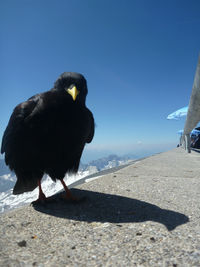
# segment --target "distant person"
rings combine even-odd
[[[200,149],[200,135],[198,135],[194,141],[193,142],[192,144],[191,142],[191,147],[193,148]]]
[[[191,136],[191,147],[194,148],[195,143],[197,139],[197,136],[193,134]]]

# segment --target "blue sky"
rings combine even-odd
[[[184,119],[177,121],[170,121],[166,120],[167,115],[175,110],[188,105],[200,48],[200,0],[151,0],[72,0],[2,0],[0,4],[0,34],[1,38],[0,47],[0,97],[1,101],[0,110],[0,138],[1,138],[13,109],[19,103],[39,92],[49,90],[60,74],[65,71],[74,71],[82,73],[87,78],[89,91],[87,99],[87,105],[93,112],[97,126],[94,140],[91,145],[87,146],[84,153],[83,161],[99,157],[111,153],[123,154],[130,153],[135,154],[145,152],[153,153],[170,149],[178,143],[177,131],[184,128]]]

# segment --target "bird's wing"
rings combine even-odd
[[[89,125],[90,129],[89,130],[89,134],[87,138],[86,142],[89,143],[91,142],[94,136],[95,126],[94,117],[93,119],[93,115],[88,109],[90,121]]]
[[[9,148],[12,140],[16,133],[18,133],[21,127],[22,123],[23,123],[29,120],[42,109],[42,99],[40,94],[39,94],[30,98],[26,101],[16,106],[10,118],[9,122],[5,131],[2,139],[1,152],[2,154],[7,151],[9,151]]]

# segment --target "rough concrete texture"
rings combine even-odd
[[[123,169],[79,186],[71,191],[77,196],[87,196],[86,200],[78,204],[67,203],[59,199],[59,194],[54,201],[45,206],[25,207],[3,214],[0,218],[0,266],[85,266],[200,266],[200,183],[199,176],[200,154],[194,151],[187,155],[183,149],[178,148],[171,151],[156,155],[137,162]]]

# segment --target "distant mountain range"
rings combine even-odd
[[[34,191],[15,196],[11,193],[16,181],[16,177],[14,173],[12,173],[6,165],[3,159],[0,159],[0,213],[23,205],[31,202],[37,198],[38,192],[36,188]],[[80,163],[79,170],[77,175],[72,175],[70,176],[66,175],[66,179],[67,185],[69,185],[87,176],[91,177],[95,172],[98,177],[98,172],[110,169],[116,167],[131,163],[131,162],[137,158],[133,156],[122,156],[120,157],[116,155],[110,155],[110,156],[102,158],[92,161],[87,164]],[[53,194],[57,192],[62,189],[61,182],[54,183],[47,175],[43,179],[42,186],[46,195],[48,196]]]
[[[0,159],[0,176],[2,176],[2,175],[10,173],[10,171],[7,165],[6,165],[4,160],[2,159]]]
[[[0,159],[0,192],[4,192],[10,189],[11,187],[12,189],[14,185],[16,181],[16,179],[15,174],[10,171],[10,169],[6,165],[3,159]]]
[[[87,169],[91,169],[96,170],[96,172],[111,168],[116,167],[121,165],[126,164],[138,158],[137,156],[131,155],[118,156],[114,154],[95,160],[92,161],[86,164],[80,163],[79,170],[79,172],[83,172],[89,170]],[[11,172],[7,165],[5,163],[4,159],[0,159],[0,177],[9,174],[13,176],[14,174],[15,173]]]
[[[138,158],[135,156],[131,156],[127,155],[123,156],[118,156],[114,154],[111,155],[95,160],[92,161],[87,164],[84,164],[80,163],[79,170],[81,171],[85,171],[89,169],[93,169],[96,172],[115,167],[126,164]]]

